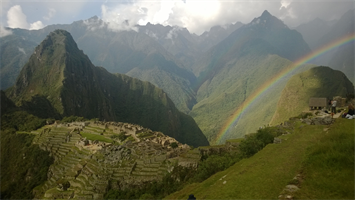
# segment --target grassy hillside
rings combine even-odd
[[[310,97],[323,97],[331,99],[335,96],[345,96],[354,92],[354,88],[352,84],[346,77],[342,72],[332,69],[328,67],[316,67],[309,70],[299,74],[293,76],[287,83],[285,87],[282,92],[281,96],[277,105],[276,111],[271,121],[271,124],[278,124],[288,119],[289,118],[309,109],[308,105]]]
[[[171,195],[164,198],[166,199],[186,199],[190,194],[194,194],[197,199],[277,199],[287,184],[297,184],[301,189],[295,194],[296,198],[305,199],[313,198],[322,199],[328,198],[333,199],[354,199],[354,193],[354,121],[345,119],[337,119],[334,125],[330,125],[328,130],[326,126],[306,125],[297,123],[291,134],[280,136],[283,141],[279,144],[270,144],[250,158],[242,160],[226,170],[215,174],[205,181],[188,185],[181,190]],[[303,181],[299,184],[293,179],[297,174],[301,175]]]
[[[275,55],[258,55],[252,54],[238,59],[233,59],[210,80],[204,82],[198,91],[197,96],[198,103],[193,108],[190,114],[195,120],[210,142],[213,141],[223,125],[235,111],[249,96],[273,77],[282,69],[292,63],[288,60]],[[222,141],[222,143],[227,139],[241,137],[247,133],[253,132],[261,126],[268,124],[271,119],[273,114],[276,110],[278,99],[285,84],[290,75],[287,75],[274,86],[268,90],[267,94],[256,99],[252,105],[242,114],[240,119],[234,126]],[[310,65],[298,67],[295,73],[310,68]]]

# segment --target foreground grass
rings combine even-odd
[[[312,126],[302,125],[295,129],[294,133],[281,136],[283,140],[281,144],[269,144],[261,151],[249,158],[241,161],[224,171],[217,173],[201,183],[197,183],[188,185],[181,190],[166,197],[166,199],[186,199],[190,194],[194,194],[197,199],[276,199],[285,187],[293,178],[297,174],[303,169],[306,174],[304,183],[307,188],[303,192],[303,183],[299,194],[299,198],[348,198],[353,197],[354,189],[354,163],[353,165],[354,149],[353,140],[355,127],[342,119],[339,119],[331,128],[327,134],[324,130],[325,126]],[[334,149],[339,149],[330,159],[341,160],[345,158],[349,159],[342,165],[349,165],[347,170],[337,170],[333,168],[339,168],[337,162],[330,162],[324,167],[324,171],[318,171],[317,164],[322,165],[325,159],[321,157],[314,164],[306,160],[312,160],[310,149],[315,148],[315,152],[330,148],[329,146],[323,147],[317,150],[316,146],[324,143],[323,140],[331,140],[336,141],[340,136],[339,143],[333,144]],[[333,131],[337,132],[340,128],[349,134],[343,133],[333,138],[329,138]],[[328,174],[339,182],[340,185],[332,185],[333,180],[325,178]],[[316,192],[313,191],[318,187],[318,181],[322,181],[324,186]],[[348,186],[344,187],[340,186],[342,182]],[[322,177],[315,181],[313,176],[318,177]],[[346,147],[339,147],[345,142]],[[350,132],[352,135],[352,139],[350,139]],[[344,152],[344,148],[349,150]],[[349,143],[345,140],[351,140]],[[331,164],[335,166],[330,168]],[[329,190],[325,193],[323,190]],[[344,137],[347,134],[349,137]],[[345,130],[343,126],[347,127]]]
[[[326,134],[320,136],[316,141],[316,143],[307,150],[307,155],[302,168],[302,173],[304,180],[301,184],[301,188],[296,195],[297,198],[304,199],[308,199],[312,198],[323,199],[329,198],[334,199],[354,199],[354,139],[354,120],[342,119],[337,119],[337,123],[332,126]]]

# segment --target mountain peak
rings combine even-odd
[[[281,29],[288,28],[281,20],[276,17],[272,15],[266,10],[265,10],[260,17],[256,18],[255,17],[249,25],[257,25],[261,27],[275,29]]]
[[[63,47],[67,50],[71,50],[78,49],[78,48],[73,38],[70,33],[64,30],[58,29],[48,34],[50,35],[48,35],[41,43],[35,50],[35,53],[40,55],[36,55],[39,57],[43,55],[46,51],[48,54],[48,51],[53,53],[53,46],[62,47],[63,49]],[[75,48],[67,48],[67,46],[71,46]]]
[[[36,47],[34,52],[22,69],[18,78],[14,86],[14,90],[11,95],[17,98],[21,98],[25,100],[30,100],[32,95],[33,96],[37,94],[48,98],[52,102],[54,106],[60,113],[64,110],[60,100],[60,89],[64,82],[65,77],[72,74],[83,74],[82,71],[88,71],[93,65],[85,54],[80,50],[78,48],[76,43],[69,32],[59,29],[52,32]]]
[[[268,17],[268,18],[273,16],[266,10],[262,13],[261,18],[265,18]]]

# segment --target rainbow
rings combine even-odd
[[[300,66],[321,55],[333,49],[338,47],[349,43],[355,40],[355,32],[345,36],[339,39],[329,43],[307,55],[301,58],[296,61],[291,65],[285,68],[269,80],[262,84],[262,86],[255,90],[233,113],[226,121],[220,130],[214,142],[215,144],[219,144],[222,138],[227,134],[229,130],[239,119],[242,113],[257,99],[262,95],[270,88],[274,85],[281,79],[291,73]]]

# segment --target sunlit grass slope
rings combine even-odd
[[[288,60],[275,55],[251,55],[232,60],[224,67],[210,80],[204,82],[199,89],[197,95],[198,102],[193,108],[190,114],[195,120],[210,142],[213,142],[224,125],[242,103],[247,99],[256,91],[261,88],[280,71],[292,63]],[[241,116],[239,120],[230,131],[225,138],[222,139],[221,143],[228,139],[243,137],[246,133],[254,132],[261,126],[268,124],[276,110],[277,104],[283,88],[287,82],[288,78],[297,73],[309,69],[313,65],[306,65],[298,68],[291,74],[289,74],[268,90],[265,95],[258,97]]]
[[[310,110],[308,105],[310,97],[322,97],[326,98],[331,99],[335,96],[345,96],[354,92],[354,88],[352,84],[342,72],[326,67],[316,67],[306,71],[293,76],[287,83],[282,92],[278,102],[276,111],[271,121],[271,124],[278,124],[288,119],[293,116],[297,115],[303,111]]]
[[[186,199],[190,194],[194,194],[197,199],[276,199],[282,191],[292,180],[299,173],[303,174],[304,182],[300,184],[300,189],[297,197],[302,199],[307,198],[328,198],[337,199],[354,197],[354,120],[338,119],[335,124],[331,126],[329,130],[325,131],[326,126],[319,126],[299,124],[291,134],[281,136],[282,140],[282,144],[269,144],[262,150],[250,158],[242,160],[226,170],[216,174],[201,183],[197,183],[188,185],[181,190],[166,197],[165,199]]]

